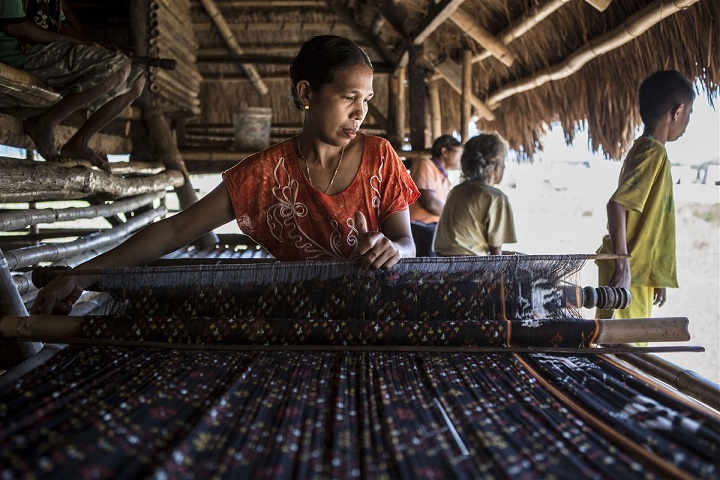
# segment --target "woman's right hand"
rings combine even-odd
[[[39,291],[30,313],[34,315],[47,315],[54,314],[65,315],[69,314],[74,304],[79,298],[83,292],[84,288],[77,276],[67,275],[57,277]]]

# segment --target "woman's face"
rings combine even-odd
[[[317,91],[308,90],[308,102],[309,108],[306,112],[306,123],[310,133],[325,143],[336,146],[345,146],[355,137],[368,111],[368,102],[374,95],[372,86],[373,78],[373,73],[370,67],[364,64],[358,64],[336,71],[332,83],[324,85]]]

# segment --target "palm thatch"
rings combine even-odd
[[[289,104],[288,65],[304,40],[313,35],[330,33],[348,36],[365,47],[376,66],[374,106],[364,125],[390,139],[401,149],[410,137],[413,150],[427,149],[436,134],[460,132],[463,103],[461,80],[463,51],[471,51],[471,91],[472,115],[480,130],[498,130],[521,155],[530,156],[540,148],[548,125],[558,122],[570,144],[580,128],[587,130],[593,151],[601,149],[608,158],[621,159],[641,124],[637,104],[637,88],[644,77],[658,69],[675,69],[694,79],[712,102],[720,93],[720,3],[715,0],[615,0],[602,12],[584,0],[441,0],[436,3],[424,0],[208,0],[182,0],[187,3],[197,45],[195,67],[202,79],[197,90],[200,111],[188,112],[192,135],[184,138],[188,147],[226,148],[230,140],[233,109],[245,107],[272,107],[274,132],[280,136],[299,130],[302,118]],[[403,78],[424,78],[420,96],[409,97],[407,83],[392,85]],[[99,2],[67,0],[67,4],[79,15]],[[442,99],[434,110],[427,91],[430,83]],[[408,50],[412,46],[422,54],[408,62]],[[406,101],[398,103],[396,88],[404,88]],[[268,90],[265,95],[258,86],[257,77]],[[145,0],[125,0],[128,7]],[[171,0],[151,0],[169,6]],[[218,17],[229,29],[223,33]],[[210,16],[208,2],[217,10]]]

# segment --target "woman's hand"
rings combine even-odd
[[[40,290],[32,307],[30,313],[34,315],[44,315],[55,314],[66,315],[70,313],[73,305],[83,293],[84,288],[76,276],[67,275],[57,277]]]
[[[366,217],[359,211],[354,214],[355,223],[358,231],[358,252],[362,259],[362,265],[364,268],[377,269],[388,269],[395,265],[401,258],[400,252],[393,242],[382,233],[378,231],[368,232]]]

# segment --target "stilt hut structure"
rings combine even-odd
[[[288,65],[302,43],[315,34],[339,34],[362,44],[375,64],[374,97],[362,130],[387,138],[406,160],[425,154],[433,138],[452,131],[467,139],[469,123],[501,133],[522,157],[541,150],[545,126],[558,121],[570,143],[580,127],[586,128],[593,148],[620,160],[641,122],[635,106],[638,82],[654,70],[675,68],[694,80],[710,99],[717,99],[720,79],[720,3],[715,0],[131,0],[107,1],[65,0],[65,14],[87,36],[129,52],[148,71],[147,89],[134,105],[93,139],[93,150],[126,157],[113,160],[111,174],[81,162],[53,163],[35,157],[21,120],[56,103],[61,95],[28,74],[0,64],[0,144],[25,150],[24,158],[0,157],[0,478],[717,478],[720,473],[720,397],[717,384],[651,354],[668,348],[696,350],[701,347],[637,347],[633,343],[689,339],[685,317],[602,323],[579,318],[582,306],[623,301],[623,291],[578,286],[573,276],[592,255],[538,256],[467,260],[407,259],[388,272],[367,272],[346,263],[278,264],[247,236],[210,234],[148,266],[107,272],[66,317],[27,315],[39,289],[49,278],[115,246],[142,227],[197,201],[193,174],[219,173],[268,144],[300,133],[303,118],[290,107]],[[60,125],[58,135],[68,139],[86,117],[80,111]]]

